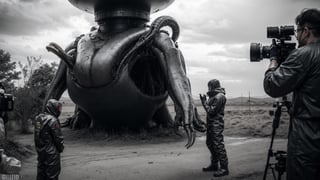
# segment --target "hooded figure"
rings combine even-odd
[[[205,95],[201,96],[201,100],[204,107],[207,113],[207,135],[206,142],[207,146],[210,151],[211,155],[211,164],[207,167],[202,169],[205,171],[214,171],[214,176],[217,177],[224,176],[229,174],[228,165],[228,161],[227,154],[225,149],[223,136],[224,124],[224,119],[223,121],[224,114],[224,110],[226,102],[225,92],[224,88],[221,88],[219,80],[213,79],[208,82],[208,90],[207,94],[209,97],[208,101]]]
[[[60,123],[58,118],[61,112],[62,104],[58,101],[54,99],[50,99],[46,105],[45,113],[42,113],[37,116],[35,122],[35,131],[34,136],[35,144],[38,155],[38,163],[37,180],[57,180],[60,173],[61,168],[60,161],[60,153],[62,153],[64,148],[63,143],[63,138],[60,127]]]

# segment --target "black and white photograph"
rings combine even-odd
[[[320,180],[320,0],[310,0],[137,0],[0,0],[0,180],[216,180]]]

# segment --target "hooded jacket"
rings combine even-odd
[[[60,128],[60,123],[57,118],[49,114],[44,113],[46,114],[41,114],[36,117],[35,128],[35,141],[36,149],[38,153],[44,153],[54,155],[52,154],[57,154],[62,153],[64,148],[63,143],[63,137]]]
[[[207,94],[209,97],[209,98],[206,105],[207,113],[208,113],[207,120],[219,119],[223,119],[224,115],[224,110],[226,102],[225,92],[224,88],[218,87],[217,88],[207,92]]]
[[[46,106],[46,112],[41,114],[36,117],[35,122],[35,142],[36,148],[38,153],[43,154],[58,154],[62,152],[64,148],[63,143],[63,137],[61,131],[61,126],[58,117],[60,115],[61,109],[61,103],[55,100],[49,100]]]

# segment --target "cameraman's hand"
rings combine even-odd
[[[268,68],[269,69],[273,69],[278,67],[281,62],[280,61],[280,49],[278,45],[276,44],[276,40],[274,39],[273,38],[272,43],[270,47],[270,64]]]
[[[274,60],[278,61],[279,64],[280,56],[280,47],[276,44],[276,40],[274,39],[273,38],[272,43],[270,47],[270,60]]]

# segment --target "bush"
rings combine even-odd
[[[33,120],[35,116],[41,112],[42,106],[44,102],[45,97],[50,84],[55,74],[56,69],[57,65],[55,64],[44,64],[34,71],[24,86],[20,88],[18,88],[14,94],[16,98],[15,101],[15,105],[13,113],[12,118],[20,122],[21,128],[21,133],[29,133],[30,120]]]
[[[16,98],[14,110],[13,115],[13,119],[17,120],[20,122],[21,128],[21,133],[29,133],[29,119],[33,119],[36,115],[38,113],[41,111],[42,101],[43,101],[39,96],[39,90],[32,88],[24,87],[18,89],[15,94]]]

